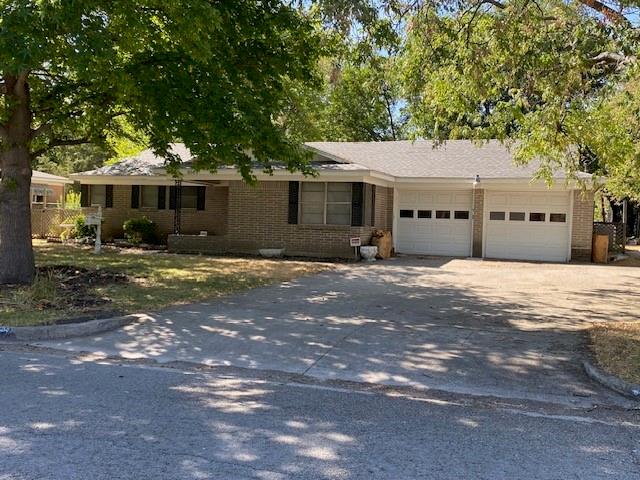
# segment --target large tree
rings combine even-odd
[[[639,33],[633,13],[639,2],[633,0],[617,5],[591,0],[574,1],[554,0],[465,0],[434,5],[426,3],[412,14],[403,56],[403,73],[411,115],[411,122],[417,135],[443,140],[454,138],[488,139],[497,138],[511,145],[518,160],[524,163],[536,159],[542,160],[540,175],[549,180],[553,169],[563,169],[571,174],[584,168],[608,178],[607,188],[617,196],[640,197],[640,155],[638,123]]]
[[[272,159],[286,161],[291,169],[309,170],[304,155],[276,121],[288,97],[286,87],[293,81],[306,81],[317,62],[318,47],[314,27],[301,11],[281,1],[161,0],[0,0],[0,283],[29,283],[35,274],[31,244],[29,192],[32,164],[37,157],[56,147],[102,141],[123,120],[144,135],[157,154],[167,157],[169,171],[177,171],[178,161],[169,150],[170,142],[183,141],[198,159],[197,167],[213,170],[221,164],[236,165],[244,177],[250,179],[252,161],[260,162],[268,171]]]

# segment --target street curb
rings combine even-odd
[[[606,387],[632,399],[640,400],[640,385],[636,385],[628,383],[615,376],[607,373],[597,367],[587,360],[583,360],[583,367],[588,377]]]
[[[145,320],[151,318],[145,314],[134,314],[130,315],[102,319],[98,319],[80,323],[24,327],[6,327],[0,326],[0,342],[5,341],[29,341],[60,340],[75,337],[88,336],[113,330],[137,321]]]

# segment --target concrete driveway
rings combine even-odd
[[[578,405],[598,403],[622,403],[621,399],[587,380],[578,362],[585,354],[584,330],[591,322],[636,319],[640,306],[640,268],[569,264],[562,265],[433,258],[402,257],[379,263],[340,266],[334,271],[206,303],[177,307],[152,315],[150,319],[104,335],[53,342],[43,342],[38,345],[73,351],[91,352],[93,357],[110,356],[154,359],[159,362],[186,361],[216,366],[231,366],[291,372],[322,378],[405,386],[421,389],[440,389],[453,392],[561,402]]]

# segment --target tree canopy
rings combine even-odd
[[[511,145],[519,162],[528,162],[535,158],[542,159],[541,177],[549,178],[551,169],[563,169],[570,173],[585,169],[608,178],[607,187],[615,196],[640,198],[638,187],[640,180],[640,150],[638,142],[638,82],[640,78],[637,60],[640,43],[639,30],[622,13],[597,2],[510,0],[506,2],[482,1],[461,2],[445,14],[432,7],[417,11],[410,21],[401,67],[413,127],[417,135],[444,140],[451,138],[500,139]]]
[[[220,165],[235,165],[248,181],[254,161],[268,171],[272,161],[285,161],[290,169],[310,170],[299,144],[289,137],[277,119],[289,98],[287,84],[311,80],[322,48],[313,19],[302,11],[278,0],[228,2],[205,0],[0,0],[0,283],[30,281],[34,272],[29,223],[29,187],[32,161],[54,148],[92,143],[101,144],[125,125],[142,134],[156,153],[167,158],[169,171],[178,172],[178,160],[169,149],[171,142],[183,141],[197,158],[196,168],[214,170]]]

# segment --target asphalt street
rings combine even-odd
[[[523,400],[474,397],[432,390],[419,392],[404,388],[368,386],[232,367],[195,368],[182,363],[160,367],[149,361],[99,360],[87,355],[48,351],[0,345],[0,480],[203,479],[564,479],[640,479],[640,412],[616,406],[584,408]]]

